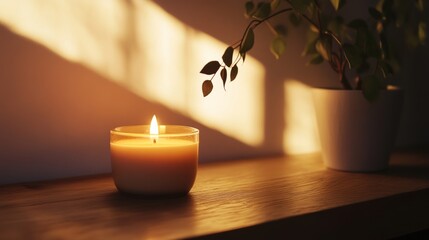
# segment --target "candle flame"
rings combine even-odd
[[[150,128],[150,134],[158,135],[159,134],[159,130],[157,120],[155,115],[153,115],[153,117],[151,121]]]

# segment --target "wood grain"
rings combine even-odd
[[[325,169],[318,154],[289,157],[279,157],[241,160],[200,165],[195,185],[188,196],[172,198],[146,198],[118,193],[109,175],[34,183],[0,186],[0,239],[138,239],[205,238],[209,239],[266,238],[340,238],[355,239],[390,238],[429,228],[429,157],[427,153],[402,152],[393,155],[390,169],[383,172],[364,174],[342,172]]]

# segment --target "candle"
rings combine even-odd
[[[111,158],[113,179],[118,190],[129,193],[149,195],[184,194],[188,193],[193,186],[197,172],[198,158],[199,130],[191,127],[174,125],[158,126],[156,119],[154,115],[151,125],[140,125],[119,127],[111,130],[110,151]]]

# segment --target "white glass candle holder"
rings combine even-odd
[[[199,130],[195,128],[185,126],[169,125],[161,125],[159,128],[159,134],[150,134],[150,125],[137,125],[133,126],[128,126],[118,127],[110,131],[110,151],[113,179],[118,190],[127,193],[149,195],[178,195],[187,194],[193,186],[196,177],[198,164],[199,134]]]

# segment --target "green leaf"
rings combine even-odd
[[[201,73],[208,75],[215,74],[217,72],[221,65],[220,64],[218,61],[212,61],[208,63],[207,63],[200,72]]]
[[[276,31],[277,35],[282,35],[280,36],[286,37],[288,32],[286,26],[279,24],[275,26],[274,29]]]
[[[321,32],[320,31],[320,29],[314,25],[310,25],[309,28],[312,32],[317,33]]]
[[[380,59],[381,57],[381,50],[380,46],[375,37],[368,29],[365,33],[366,40],[365,41],[365,52],[368,56],[373,57],[377,59]]]
[[[241,55],[242,58],[243,63],[244,62],[246,57],[246,53],[244,52],[239,54]]]
[[[338,11],[340,4],[340,0],[330,0],[331,3],[335,10]]]
[[[372,17],[376,20],[382,20],[383,18],[383,14],[377,10],[377,9],[373,7],[369,7],[368,10],[369,13],[371,17]]]
[[[237,65],[234,65],[231,70],[230,75],[230,79],[231,81],[235,80],[236,77],[238,73],[238,69]]]
[[[289,20],[292,24],[293,25],[296,27],[299,26],[302,21],[302,17],[298,15],[293,12],[292,11],[289,15]]]
[[[365,52],[367,37],[366,38],[367,29],[361,28],[359,29],[357,29],[355,37],[355,45],[362,49],[362,53],[364,53]]]
[[[202,85],[202,90],[204,98],[205,97],[210,94],[213,88],[213,84],[212,84],[211,80],[205,80]]]
[[[253,47],[254,41],[254,33],[252,28],[249,28],[240,47],[240,54],[242,54],[242,55],[248,51]],[[244,62],[244,58],[243,56],[243,60]]]
[[[313,41],[308,41],[306,45],[302,54],[304,56],[310,55],[316,53],[317,53],[316,48],[315,46],[318,41],[318,39],[314,39]]]
[[[344,50],[348,60],[349,60],[352,70],[357,68],[361,65],[363,61],[362,52],[358,46],[349,44],[344,44],[343,47]]]
[[[369,56],[379,59],[381,58],[381,51],[380,46],[377,41],[375,37],[372,33],[368,28],[368,26],[364,21],[359,19],[355,19],[348,24],[348,26],[356,30],[356,34],[355,45],[356,45],[363,50],[363,53]]]
[[[322,56],[324,60],[329,60],[329,57],[328,52],[321,41],[318,41],[315,46],[316,49],[318,53]]]
[[[323,62],[323,58],[322,56],[318,54],[314,54],[314,55],[310,60],[308,63],[313,64],[319,64]]]
[[[271,6],[271,10],[273,11],[277,9],[281,1],[279,0],[272,0],[270,4]]]
[[[313,2],[313,0],[289,0],[289,2],[293,8],[299,12],[305,12],[310,6]]]
[[[222,57],[223,61],[224,62],[226,66],[230,67],[232,63],[233,53],[234,50],[231,46],[227,48],[224,53]]]
[[[277,59],[279,59],[282,54],[284,53],[286,46],[286,45],[282,37],[279,36],[275,38],[274,39],[271,44],[270,49],[273,54],[276,58]]]
[[[338,36],[342,36],[345,29],[344,20],[341,16],[336,16],[336,17],[329,21],[328,24],[327,28],[332,32]]]
[[[225,67],[221,70],[221,71],[220,73],[222,81],[223,81],[223,85],[224,89],[226,89],[225,86],[227,79],[227,71]]]
[[[381,82],[378,76],[376,75],[371,75],[364,77],[362,80],[362,91],[364,96],[367,100],[371,102],[375,100],[378,96],[380,92],[381,88]]]
[[[271,12],[271,4],[267,2],[262,2],[258,7],[256,11],[253,15],[254,18],[261,20],[269,16]]]
[[[386,68],[386,72],[393,74],[394,72],[394,70],[390,63],[386,62],[387,61],[382,61],[383,65],[382,65],[385,70]]]
[[[359,66],[358,67],[356,70],[358,73],[358,74],[362,75],[370,69],[370,64],[364,59],[361,65]]]
[[[331,49],[331,45],[330,38],[324,35],[322,35],[317,42],[315,46],[316,50],[323,58],[323,59],[328,61],[330,58]]]
[[[245,4],[245,12],[246,10],[245,15],[247,17],[251,17],[253,15],[255,6],[253,2],[254,1],[247,1]]]
[[[426,26],[425,22],[420,22],[418,25],[418,35],[419,41],[421,45],[425,45],[426,37]]]
[[[319,38],[319,34],[315,34],[315,33],[309,30],[308,32],[307,30],[307,42],[302,53],[303,56],[311,55],[317,53],[315,46]]]
[[[331,3],[333,7],[336,11],[340,10],[345,4],[346,1],[344,0],[330,0]]]

